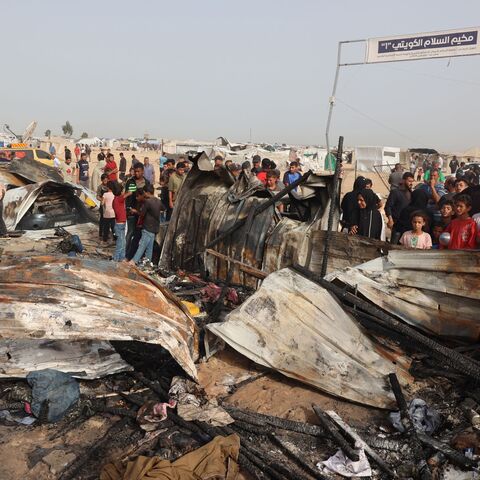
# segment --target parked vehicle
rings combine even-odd
[[[20,159],[26,159],[38,161],[47,165],[53,166],[53,160],[51,160],[49,153],[41,149],[35,148],[0,148],[0,157],[10,158],[11,152],[15,152],[15,158]]]

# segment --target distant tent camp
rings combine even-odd
[[[480,161],[480,147],[472,147],[464,152],[462,155],[463,159],[470,158],[471,161]]]
[[[102,142],[100,138],[96,137],[91,137],[93,138],[81,138],[76,141],[77,144],[82,144],[92,146],[97,146],[101,145]]]

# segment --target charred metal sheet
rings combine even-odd
[[[126,264],[87,259],[44,257],[23,258],[22,262],[7,260],[0,263],[0,337],[11,339],[42,338],[61,340],[134,340],[162,345],[191,377],[196,378],[195,358],[197,354],[198,339],[195,323],[179,300],[152,279]]]
[[[284,218],[270,237],[267,243],[264,265],[264,269],[269,273],[293,264],[299,264],[304,266],[314,273],[320,273],[323,260],[324,246],[326,231],[319,229],[317,225],[301,224]],[[328,272],[364,263],[385,254],[390,251],[405,248],[402,246],[398,246],[385,242],[364,237],[347,235],[339,232],[331,232],[331,245],[329,251],[327,267]]]
[[[29,182],[22,178],[12,173],[8,169],[8,165],[4,165],[0,164],[0,183],[7,187],[20,187],[25,185]]]
[[[23,158],[21,159],[15,159],[9,163],[9,171],[33,183],[37,183],[50,180],[55,182],[62,183],[63,179],[62,175],[53,167],[32,159]]]
[[[88,340],[72,342],[42,339],[26,339],[22,340],[0,340],[0,378],[25,378],[29,372],[50,368],[61,371],[82,379],[93,379],[116,373],[134,370],[131,366],[122,359],[109,342],[105,341]]]
[[[234,182],[233,177],[224,169],[213,171],[209,169],[200,169],[203,156],[193,160],[193,166],[186,179],[177,199],[175,208],[167,230],[161,256],[161,264],[163,268],[173,270],[180,268],[195,270],[200,268],[200,258],[194,255],[204,250],[207,244],[229,228],[239,219],[247,219],[257,205],[270,199],[271,195],[255,177],[243,172],[239,180]],[[283,219],[273,204],[270,208],[248,221],[232,235],[213,247],[220,253],[257,269],[263,270],[269,238],[276,235],[277,229],[283,230],[283,224],[287,219]],[[311,228],[324,228],[328,214],[329,194],[332,176],[321,176],[311,175],[305,188],[309,222],[288,220],[291,224]],[[205,270],[214,278],[226,279],[229,268],[227,262],[207,254],[203,259]],[[256,288],[258,280],[234,267],[232,282]]]
[[[408,250],[391,251],[387,256],[345,270],[332,273],[329,278],[338,280],[349,286],[357,289],[359,293],[375,304],[408,323],[436,335],[461,338],[465,340],[476,341],[480,340],[480,252],[466,251],[438,251],[434,250],[423,252]]]
[[[19,224],[26,214],[35,210],[34,205],[37,199],[44,203],[56,197],[60,197],[64,203],[75,209],[78,213],[78,219],[84,222],[91,221],[95,221],[95,214],[89,210],[76,194],[76,191],[73,185],[62,183],[58,183],[51,181],[45,181],[43,182],[30,184],[25,186],[8,190],[5,195],[3,217],[8,230],[14,230]],[[54,212],[52,218],[59,214]]]
[[[43,184],[31,184],[21,187],[8,190],[5,195],[4,200],[4,204],[3,217],[8,231],[9,230],[14,230],[17,225],[29,209],[40,194]]]
[[[360,403],[382,408],[392,407],[394,398],[386,384],[386,375],[394,370],[405,383],[412,381],[404,367],[408,366],[408,358],[386,351],[385,346],[378,345],[365,335],[353,318],[345,312],[335,298],[328,291],[289,269],[284,269],[271,274],[264,280],[260,289],[239,307],[228,315],[225,322],[207,325],[207,329],[214,333],[236,350],[257,363],[276,370],[287,376],[308,384],[333,395]]]
[[[9,256],[13,257],[18,256],[22,257],[36,255],[42,255],[58,253],[57,248],[58,244],[61,240],[61,237],[55,235],[55,229],[47,229],[43,230],[27,230],[21,236],[14,238],[0,238],[0,255],[3,257]],[[80,224],[63,227],[67,232],[73,235],[78,235],[82,244],[88,253],[92,253],[96,251],[98,247],[98,225],[91,223]]]

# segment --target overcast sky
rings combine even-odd
[[[337,41],[475,26],[480,23],[480,2],[476,0],[405,0],[397,2],[381,0],[290,0],[186,0],[177,2],[148,0],[84,0],[80,2],[61,0],[2,0],[2,60],[0,121],[20,132],[33,118],[39,122],[37,135],[50,128],[56,134],[67,119],[73,124],[75,137],[86,131],[92,136],[142,136],[147,131],[151,137],[213,139],[222,134],[233,141],[248,141],[251,128],[253,141],[323,144],[328,104],[335,72]],[[348,145],[424,146],[460,151],[480,143],[480,55],[460,58],[346,67],[341,70],[331,133],[332,140],[343,134]],[[362,51],[350,51],[349,58],[362,60]]]

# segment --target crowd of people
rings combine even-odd
[[[75,162],[69,147],[64,148],[64,161],[59,160],[54,149],[50,150],[54,165],[63,176],[64,180],[81,185],[95,192],[100,205],[99,238],[105,244],[115,246],[113,260],[137,263],[144,257],[151,262],[154,256],[155,238],[162,223],[170,219],[179,193],[191,165],[187,158],[179,157],[176,161],[163,155],[159,159],[159,172],[158,185],[154,167],[147,156],[142,162],[132,153],[129,171],[127,171],[127,160],[123,152],[119,154],[118,164],[110,149],[102,149],[97,156],[97,162],[90,168],[90,152],[85,151],[78,145],[74,148]],[[239,165],[218,155],[214,159],[214,170],[226,169],[236,181],[243,170],[273,195],[301,177],[300,166],[297,161],[292,161],[280,182],[280,172],[274,162],[267,158],[262,159],[256,154],[251,160]],[[279,201],[276,208],[282,213],[284,205]]]
[[[442,171],[442,165],[437,158],[432,161],[419,164],[412,159],[409,171],[405,171],[400,164],[396,165],[389,177],[390,191],[384,207],[385,221],[382,212],[382,201],[372,190],[372,181],[362,176],[356,178],[351,192],[346,193],[341,203],[342,217],[341,222],[342,230],[351,235],[358,235],[386,241],[387,230],[390,230],[390,242],[414,249],[451,249],[458,250],[480,248],[480,166],[476,165],[467,169],[464,163],[459,163],[454,156],[449,164],[451,174],[447,177]]]
[[[453,157],[448,165],[451,175],[447,176],[442,172],[443,160],[439,156],[420,161],[418,155],[411,156],[409,171],[397,164],[389,176],[390,192],[384,206],[381,197],[373,191],[373,181],[363,176],[356,177],[352,191],[345,194],[341,202],[341,226],[343,232],[386,241],[388,233],[391,243],[419,249],[441,248],[456,249],[474,249],[480,247],[480,165],[469,166]],[[50,154],[54,165],[68,182],[75,183],[95,192],[100,205],[99,237],[106,245],[115,242],[114,260],[137,263],[144,257],[149,261],[153,260],[156,236],[162,223],[170,219],[180,190],[191,166],[187,158],[179,157],[176,161],[161,154],[159,161],[159,177],[157,182],[155,167],[146,156],[142,162],[132,153],[129,170],[124,152],[119,154],[118,164],[110,149],[101,149],[96,162],[91,169],[91,151],[88,146],[77,144],[73,151],[64,146],[64,161],[59,160],[54,146],[50,145]],[[291,161],[281,180],[281,172],[272,160],[257,155],[240,165],[217,154],[213,161],[214,170],[226,169],[235,182],[243,171],[273,196],[302,177],[301,164],[297,161]],[[286,206],[280,201],[275,204],[279,212],[283,212]],[[4,226],[0,224],[0,235],[6,233]]]

